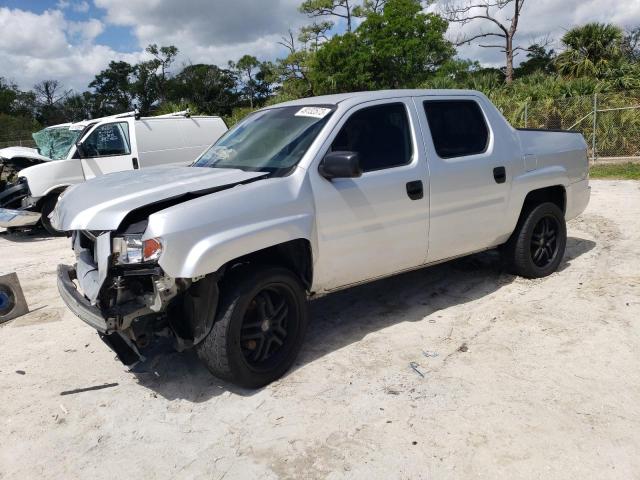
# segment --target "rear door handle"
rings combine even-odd
[[[496,183],[501,184],[506,182],[506,171],[504,166],[499,166],[501,167],[495,167],[493,170],[493,175],[496,182]]]
[[[415,181],[407,182],[406,187],[407,194],[411,200],[418,200],[423,198],[424,194],[423,183],[419,179]]]
[[[139,163],[137,158],[135,157],[132,158],[133,169],[139,169]]]

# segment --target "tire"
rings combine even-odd
[[[503,252],[508,268],[517,275],[527,278],[540,278],[545,277],[556,271],[564,255],[566,244],[566,225],[563,212],[557,205],[547,202],[538,205],[524,212],[520,219],[512,236],[504,247]]]
[[[64,232],[57,230],[53,227],[49,218],[49,214],[53,211],[57,203],[60,194],[58,193],[56,194],[51,194],[46,197],[42,205],[41,216],[41,224],[44,229],[52,236],[65,236]]]
[[[257,266],[242,266],[232,270],[224,280],[221,289],[221,298],[215,322],[208,336],[195,347],[198,355],[213,375],[245,388],[259,388],[281,377],[293,364],[303,343],[309,316],[305,290],[296,276],[290,271],[281,267]],[[286,303],[286,307],[282,307],[279,297]]]

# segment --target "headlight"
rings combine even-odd
[[[122,237],[117,237],[113,239],[113,253],[117,255],[117,263],[122,265],[135,264],[140,264],[157,260],[162,252],[162,244],[160,238],[155,238],[142,241],[142,235],[126,235]]]

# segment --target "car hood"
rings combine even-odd
[[[0,158],[7,160],[11,160],[15,158],[23,158],[40,161],[50,161],[53,159],[39,154],[37,149],[32,148],[15,146],[16,147],[9,147],[0,149]]]
[[[114,173],[96,178],[70,188],[61,197],[51,217],[52,223],[55,228],[62,231],[81,230],[116,230],[128,214],[144,207],[150,207],[149,214],[182,202],[241,184],[268,174],[264,172],[249,172],[233,169],[218,169],[203,167],[159,167],[133,171]]]

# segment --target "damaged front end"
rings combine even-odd
[[[78,317],[97,330],[103,341],[116,352],[117,356],[125,365],[132,366],[144,358],[144,351],[159,336],[173,339],[176,349],[183,350],[196,344],[206,336],[212,325],[218,298],[217,279],[212,275],[198,279],[175,279],[166,275],[157,263],[162,247],[161,239],[142,240],[142,233],[135,232],[135,224],[124,232],[103,232],[75,231],[71,237],[77,261],[75,267],[58,265],[58,288],[65,303]]]
[[[27,180],[24,178],[19,178],[15,181],[3,181],[0,185],[0,227],[7,228],[15,228],[35,225],[40,220],[41,214],[31,210],[37,205],[31,196]]]

